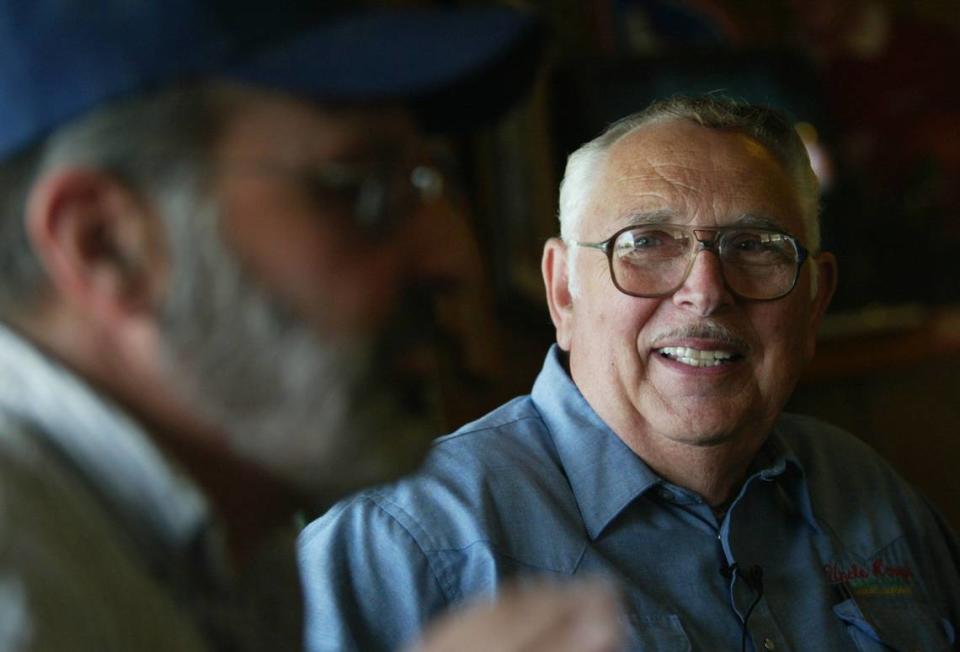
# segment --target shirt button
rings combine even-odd
[[[763,646],[766,650],[771,651],[775,650],[776,648],[775,642],[770,638],[765,638],[763,642]]]

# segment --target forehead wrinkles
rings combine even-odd
[[[624,171],[626,176],[652,171],[666,177],[679,178],[687,173],[709,177],[731,172],[741,173],[758,167],[782,170],[782,166],[773,154],[762,144],[746,134],[737,131],[706,128],[683,119],[643,126],[628,134],[612,145],[609,151],[608,165]]]
[[[606,183],[606,201],[621,204],[620,211],[672,209],[693,219],[705,214],[722,220],[727,213],[758,212],[786,218],[797,211],[797,195],[787,173],[771,152],[745,134],[712,130],[696,126],[674,124],[680,133],[674,133],[667,125],[648,133],[638,131],[625,137],[611,148],[604,176]]]
[[[696,208],[705,202],[712,203],[715,199],[715,188],[718,178],[705,171],[683,164],[671,162],[658,163],[648,160],[633,160],[626,167],[613,166],[608,177],[610,193],[607,199],[613,199],[615,204],[623,204],[622,210],[631,211],[667,208],[682,212],[700,212]]]
[[[689,177],[693,175],[683,173],[689,171],[685,166],[674,164],[648,164],[648,170],[634,173],[625,172],[614,179],[614,183],[620,186],[628,192],[633,189],[642,194],[649,189],[645,187],[660,182],[668,184],[672,187],[694,194],[700,194],[703,185],[694,183]]]

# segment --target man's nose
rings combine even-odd
[[[699,316],[709,316],[725,306],[732,304],[735,299],[724,281],[720,258],[713,249],[701,249],[695,253],[693,264],[687,277],[683,284],[673,295],[673,301],[675,305],[683,309],[693,311]]]
[[[408,251],[410,277],[408,282],[435,291],[435,313],[442,331],[457,341],[459,364],[474,376],[480,378],[494,378],[499,374],[502,363],[498,355],[497,332],[490,289],[478,243],[472,229],[467,206],[446,195],[422,205],[414,219],[411,247]]]
[[[408,247],[405,252],[408,272],[413,282],[452,288],[478,282],[482,279],[482,261],[477,243],[469,222],[466,207],[452,198],[444,195],[420,203],[410,221]]]

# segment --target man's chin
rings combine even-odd
[[[722,413],[718,414],[708,408],[677,410],[672,417],[663,421],[660,428],[655,428],[673,442],[690,446],[707,448],[724,445],[736,440],[742,430],[742,422],[728,414]]]
[[[676,442],[699,448],[711,448],[721,446],[729,443],[735,440],[735,436],[727,432],[702,431],[698,432],[693,432],[688,430],[672,438]]]

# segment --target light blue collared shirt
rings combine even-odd
[[[739,650],[746,626],[748,650],[840,650],[952,650],[960,609],[960,543],[934,510],[882,460],[858,439],[812,418],[781,416],[721,522],[702,498],[659,477],[616,436],[587,403],[566,372],[560,349],[552,348],[530,396],[520,397],[435,443],[425,466],[412,478],[344,500],[304,531],[299,544],[307,601],[307,638],[309,650],[392,650],[413,639],[429,618],[469,598],[494,594],[505,580],[518,576],[608,575],[623,589],[630,650]]]

